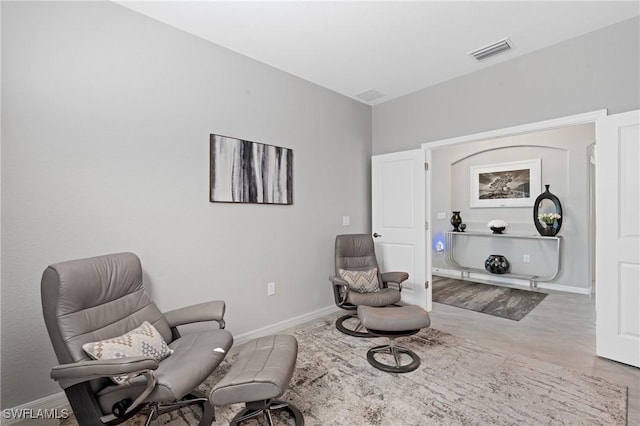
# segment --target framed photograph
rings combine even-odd
[[[470,167],[470,208],[487,207],[531,207],[541,190],[541,160],[537,159],[527,160]]]
[[[289,205],[293,203],[293,153],[291,149],[255,142],[220,135],[210,134],[210,202],[240,203],[281,204]]]

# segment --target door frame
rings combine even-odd
[[[432,151],[465,143],[474,142],[504,137],[514,136],[541,131],[582,124],[594,123],[597,132],[597,120],[608,116],[607,108],[594,111],[542,121],[530,123],[457,137],[423,143],[421,147],[426,151],[425,156],[428,165],[431,163]],[[431,208],[431,184],[430,173],[427,173],[426,188],[426,206],[425,217],[427,222],[431,222],[432,215]],[[432,236],[430,230],[426,234],[427,265],[432,265]],[[595,238],[593,242],[595,250]]]

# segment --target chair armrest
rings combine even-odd
[[[343,279],[337,276],[330,276],[329,279],[333,286],[334,293],[336,305],[339,307],[343,307],[345,305],[349,292],[350,288],[347,282]]]
[[[76,384],[95,379],[100,378],[140,372],[147,370],[154,370],[158,368],[158,362],[152,358],[143,356],[133,357],[102,360],[94,360],[82,361],[70,364],[64,364],[56,366],[51,370],[50,377],[61,384],[59,385],[64,389]]]
[[[333,285],[337,285],[346,287],[348,289],[349,287],[347,282],[343,279],[337,276],[330,276],[329,279],[332,283]]]
[[[224,322],[223,318],[225,312],[226,306],[224,301],[211,301],[177,309],[164,313],[165,318],[171,328],[177,327],[177,326],[199,322],[210,321],[216,321],[220,324],[220,328],[224,328]]]
[[[386,273],[381,273],[381,275],[382,281],[386,283],[391,282],[395,283],[400,284],[409,278],[409,274],[405,272],[384,272]]]

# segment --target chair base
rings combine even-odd
[[[363,338],[372,338],[377,336],[367,331],[367,329],[363,326],[358,317],[357,314],[346,314],[336,320],[335,325],[338,330],[343,333],[351,336]],[[348,320],[352,319],[358,324],[353,328],[348,328],[344,323]]]
[[[367,357],[368,362],[374,367],[385,372],[398,373],[406,373],[416,370],[420,365],[421,360],[417,354],[408,349],[396,346],[395,345],[392,339],[389,345],[384,345],[376,346],[368,350]],[[395,364],[391,365],[380,362],[374,356],[379,353],[385,353],[393,356]],[[401,364],[401,354],[409,355],[411,363]]]
[[[150,425],[151,421],[161,415],[169,412],[197,404],[202,408],[202,417],[197,426],[209,426],[214,422],[215,418],[214,408],[211,404],[206,394],[199,391],[193,391],[182,399],[173,403],[155,404],[151,404],[148,409],[143,409],[142,412],[148,415],[144,426]]]
[[[248,402],[243,410],[238,413],[230,422],[230,426],[235,426],[245,421],[259,416],[265,418],[269,426],[273,426],[272,413],[275,410],[286,410],[293,416],[296,426],[304,426],[304,418],[299,409],[290,403],[273,399],[275,400],[264,401]]]

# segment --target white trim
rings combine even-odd
[[[261,337],[278,333],[303,324],[323,317],[338,311],[340,310],[334,305],[332,305],[327,307],[305,314],[270,325],[236,336],[234,336],[234,346],[241,345],[255,338]]]
[[[526,289],[530,289],[529,281],[515,278],[503,277],[477,273],[470,273],[469,278],[474,281],[487,284],[495,284]],[[537,282],[537,287],[540,289],[545,289],[569,293],[589,295],[591,290],[588,288],[549,283],[541,282]],[[460,279],[461,275],[460,271],[450,269],[433,267],[432,273],[453,278]]]
[[[270,325],[236,336],[234,336],[234,347],[245,343],[252,339],[281,332],[331,314],[340,311],[334,304],[327,307]],[[64,392],[59,392],[6,410],[22,410],[26,411],[49,410],[69,408],[70,406]],[[9,425],[21,421],[25,419],[6,419],[2,418],[1,425]]]
[[[596,120],[607,116],[607,109],[602,109],[594,111],[538,122],[521,125],[500,129],[457,137],[425,143],[421,144],[423,149],[431,149],[454,145],[468,142],[472,142],[501,137],[505,137],[568,126],[595,122]]]

